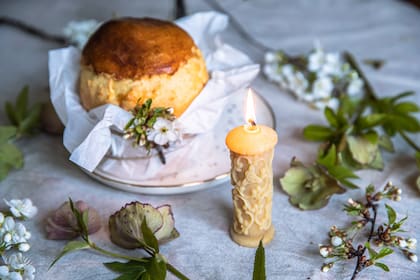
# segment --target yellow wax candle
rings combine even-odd
[[[246,112],[248,124],[234,128],[228,134],[226,138],[226,144],[230,150],[231,164],[231,182],[234,187],[232,193],[234,208],[233,224],[230,230],[230,234],[233,240],[240,245],[250,247],[257,247],[261,239],[265,245],[269,243],[274,236],[274,230],[271,221],[273,185],[272,161],[274,153],[274,147],[277,142],[277,135],[274,130],[266,126],[255,124],[255,117],[254,108],[251,91],[248,91],[247,108]]]

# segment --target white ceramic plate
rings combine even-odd
[[[97,167],[93,173],[87,172],[87,174],[106,185],[126,191],[145,194],[159,195],[178,194],[196,191],[214,187],[223,183],[229,180],[230,164],[229,152],[225,145],[225,138],[229,130],[239,125],[243,125],[245,117],[244,111],[246,93],[244,91],[231,96],[217,125],[211,132],[204,135],[200,135],[187,146],[182,147],[190,157],[183,157],[183,151],[175,151],[168,154],[167,160],[172,160],[177,161],[176,170],[172,169],[166,171],[164,167],[162,172],[154,177],[142,181],[141,174],[124,174],[124,165],[133,165],[138,166],[150,164],[150,159],[140,158],[123,159],[108,157]],[[266,125],[275,128],[275,118],[272,110],[269,104],[259,95],[254,95],[257,123]],[[109,168],[113,166],[116,168]]]

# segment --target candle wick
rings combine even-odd
[[[248,122],[252,127],[255,127],[256,126],[256,122],[252,119],[249,119]]]

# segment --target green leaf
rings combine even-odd
[[[369,242],[366,242],[365,245],[366,248],[368,249],[370,257],[373,260],[375,260],[378,254],[375,250],[372,249]]]
[[[392,114],[387,117],[388,121],[387,120],[387,124],[392,126],[394,129],[399,130],[403,130],[409,132],[415,133],[420,131],[420,124],[418,120],[414,117],[407,115],[400,115]]]
[[[41,110],[42,107],[41,104],[36,104],[25,117],[19,125],[18,129],[20,133],[25,134],[29,134],[33,133],[34,130],[39,127],[40,122]]]
[[[319,151],[317,162],[322,165],[328,168],[331,167],[335,166],[336,162],[336,147],[334,144],[330,146],[330,147],[325,155],[323,155],[324,153],[321,149],[320,152]]]
[[[19,149],[14,144],[10,143],[4,143],[0,145],[0,181],[7,177],[7,176],[11,169],[15,168],[16,169],[23,167],[23,155]]]
[[[394,146],[392,141],[390,137],[387,135],[382,135],[379,137],[378,144],[379,146],[383,148],[387,151],[393,153],[391,152],[395,152]]]
[[[379,259],[383,258],[388,255],[392,254],[394,252],[391,248],[385,247],[386,248],[382,248],[378,253],[375,258],[375,259]]]
[[[144,266],[145,261],[146,263],[150,261],[151,260],[145,259],[144,258],[144,262],[135,261],[121,262],[115,262],[103,263],[105,267],[112,271],[120,273],[124,273],[134,271],[138,271],[138,272],[142,271],[146,271],[146,270]]]
[[[417,151],[415,155],[417,167],[420,169],[420,151],[419,151],[418,152]]]
[[[49,269],[59,260],[65,255],[71,252],[82,250],[90,248],[89,244],[84,241],[71,241],[67,243],[67,244],[62,250],[60,253],[51,264],[49,267]]]
[[[371,128],[383,123],[384,122],[386,118],[386,114],[382,114],[374,113],[361,118],[357,120],[356,125],[356,127],[360,130]]]
[[[377,155],[378,147],[378,143],[372,143],[370,139],[365,135],[359,136],[355,136],[349,135],[347,138],[347,143],[351,154],[354,160],[362,165],[366,165],[370,164],[374,160]]]
[[[420,111],[420,109],[417,104],[416,104],[412,102],[402,102],[400,103],[395,105],[394,107],[394,111],[400,114],[404,114],[418,112]]]
[[[131,271],[129,272],[123,273],[123,274],[116,278],[114,279],[117,280],[133,280],[144,279],[140,277],[146,272],[142,271]]]
[[[13,125],[17,126],[19,122],[15,111],[13,106],[12,103],[8,102],[6,102],[5,105],[5,110],[9,120]]]
[[[387,212],[388,220],[388,224],[391,225],[395,223],[397,215],[395,211],[392,207],[387,204],[385,204],[385,205]]]
[[[326,118],[330,125],[336,128],[339,127],[339,120],[337,116],[333,110],[329,107],[325,107],[324,112],[324,114]]]
[[[150,229],[147,225],[147,223],[146,218],[142,220],[141,229],[143,236],[145,244],[150,247],[157,253],[159,253],[159,248],[158,241],[151,230]]]
[[[323,141],[327,140],[333,135],[333,131],[328,127],[323,126],[319,125],[309,125],[304,128],[303,134],[305,138],[306,139],[312,141]]]
[[[15,126],[0,126],[0,144],[2,144],[10,140],[12,137],[16,136],[16,134],[17,130]]]
[[[259,245],[257,249],[255,254],[254,265],[253,276],[253,280],[265,280],[266,278],[265,265],[265,250],[263,246],[262,240],[260,240]]]
[[[387,272],[391,271],[390,270],[388,266],[383,263],[377,262],[375,262],[374,266],[375,264],[375,266],[380,268]]]
[[[16,105],[15,110],[17,118],[17,121],[20,122],[24,119],[27,113],[28,101],[28,97],[29,87],[26,85],[21,91],[18,96],[16,101]]]
[[[370,184],[371,185],[367,186],[366,190],[366,194],[373,194],[375,190],[375,189],[374,185]]]
[[[397,95],[396,96],[391,98],[391,102],[394,103],[400,99],[416,94],[415,93],[414,91],[407,91],[402,93],[401,93]]]

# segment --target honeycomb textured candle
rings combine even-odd
[[[234,187],[232,191],[232,195],[234,208],[233,223],[230,232],[232,239],[240,245],[250,247],[257,247],[261,238],[265,244],[271,241],[274,235],[274,229],[271,222],[273,183],[272,162],[274,151],[273,149],[277,142],[277,134],[271,128],[263,126],[256,126],[249,128],[246,126],[242,126],[236,128],[229,132],[226,139],[226,143],[231,152],[231,182]]]

